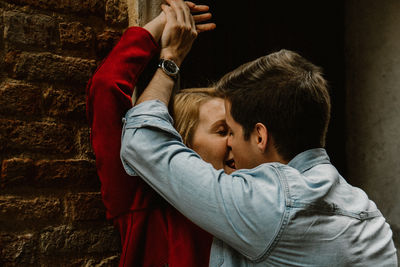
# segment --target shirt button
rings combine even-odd
[[[360,212],[359,215],[361,219],[363,219],[367,218],[368,214],[367,212]]]
[[[124,118],[126,117],[122,118],[122,123],[124,123],[125,125],[126,121],[126,118]]]

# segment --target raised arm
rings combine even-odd
[[[159,46],[152,36],[144,28],[132,27],[126,30],[118,43],[99,67],[89,82],[87,88],[87,115],[91,131],[91,142],[96,158],[96,164],[99,177],[101,181],[103,201],[107,209],[107,217],[111,218],[131,209],[138,209],[146,207],[158,197],[155,193],[141,194],[145,191],[152,192],[140,178],[126,175],[119,159],[120,139],[122,128],[121,120],[124,115],[131,107],[131,96],[134,90],[135,84],[139,76],[152,57],[159,51]]]
[[[207,12],[209,7],[200,5],[198,6],[190,2],[184,2],[180,0],[167,0],[168,5],[162,5],[162,9],[165,16],[166,24],[161,36],[161,47],[160,58],[171,60],[179,67],[190,50],[199,32],[212,30],[217,26],[213,23],[197,24],[211,18],[211,13],[204,13],[192,16],[191,12]],[[136,105],[148,100],[159,100],[168,105],[174,84],[174,80],[163,72],[161,69],[158,69],[153,78],[144,92],[139,98]]]

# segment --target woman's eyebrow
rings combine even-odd
[[[220,119],[222,120],[219,120],[215,122],[211,125],[211,128],[215,128],[220,126],[222,125],[227,126],[226,121],[225,119]]]

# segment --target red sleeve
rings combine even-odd
[[[89,82],[87,88],[87,115],[91,129],[91,140],[96,159],[97,170],[101,183],[102,198],[107,210],[107,217],[111,218],[128,211],[149,207],[154,201],[158,201],[160,197],[146,184],[138,177],[131,177],[126,174],[120,161],[121,121],[126,112],[132,107],[131,98],[137,79],[152,57],[158,52],[159,48],[149,32],[140,27],[131,27],[126,30],[118,43],[99,67]]]

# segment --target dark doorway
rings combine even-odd
[[[329,81],[332,100],[332,113],[327,142],[327,149],[333,163],[342,174],[346,175],[345,146],[345,126],[344,51],[344,1],[268,1],[264,0],[250,1],[216,1],[206,0],[199,2],[209,5],[214,16],[213,20],[217,25],[217,29],[213,32],[201,34],[196,41],[191,52],[182,67],[182,88],[206,86],[217,80],[225,74],[242,64],[267,54],[284,48],[296,51],[324,69],[325,77]]]

